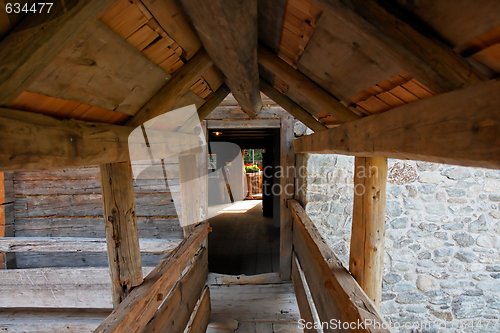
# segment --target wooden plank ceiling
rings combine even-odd
[[[385,111],[456,88],[446,87],[446,72],[441,64],[414,64],[402,55],[416,50],[418,59],[432,59],[433,53],[438,54],[458,65],[457,73],[467,73],[462,79],[450,78],[450,86],[461,88],[482,79],[497,78],[500,72],[500,2],[496,0],[485,0],[478,3],[465,0],[439,1],[382,0],[359,11],[360,0],[281,0],[273,2],[258,1],[258,26],[260,47],[268,50],[285,62],[296,72],[312,81],[308,88],[315,87],[339,103],[336,108],[343,107],[353,113],[352,119]],[[87,23],[38,71],[29,77],[18,90],[0,101],[1,106],[41,113],[57,117],[118,124],[126,124],[198,51],[214,36],[199,39],[191,21],[180,4],[174,0],[157,1],[149,0],[116,0],[94,20]],[[349,120],[344,111],[343,118],[330,109],[313,110],[288,94],[292,83],[266,71],[261,64],[260,76],[278,92],[286,96],[309,112],[320,123],[332,127]],[[216,65],[224,66],[219,58],[191,87],[186,99],[202,105],[228,78],[217,69]],[[387,27],[373,28],[372,14],[390,18],[401,23],[409,37],[405,42],[400,35],[387,33]],[[20,18],[2,15],[0,19],[0,46],[8,45],[9,33],[16,32],[16,21]],[[416,40],[433,49],[431,55],[408,44]],[[245,57],[245,50],[241,50],[240,59]],[[220,67],[227,73],[229,69]]]

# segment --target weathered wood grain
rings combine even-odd
[[[131,332],[136,332],[143,329],[155,314],[158,308],[163,302],[166,291],[170,291],[178,280],[179,277],[205,242],[207,238],[208,228],[208,224],[199,224],[189,236],[148,275],[142,285],[132,290],[130,294],[94,332],[121,332],[124,330]]]
[[[258,28],[257,17],[257,0],[235,1],[216,0],[212,1],[196,0],[182,0],[183,7],[190,18],[207,52],[226,78],[226,83],[245,112],[251,116],[256,115],[262,107],[259,89],[259,77],[257,61]]]
[[[384,252],[385,209],[386,203],[387,157],[356,157],[354,169],[354,195],[350,249],[349,270],[370,299],[374,302],[375,306],[379,308],[382,295],[382,287]]]
[[[130,162],[121,162],[119,163],[104,164],[100,166],[102,194],[102,198],[104,210],[104,219],[108,257],[112,284],[113,306],[116,308],[129,294],[133,287],[140,285],[143,281],[136,212],[135,202],[135,198],[133,190],[133,176]]]
[[[293,241],[295,253],[303,270],[315,304],[320,320],[325,321],[336,319],[346,322],[368,322],[372,324],[358,330],[361,332],[390,332],[382,327],[388,327],[383,318],[377,311],[374,305],[354,279],[343,266],[322,238],[313,223],[298,202],[291,199],[288,204],[294,218]],[[333,332],[337,330],[326,328],[324,332]]]
[[[295,140],[294,145],[296,153],[334,153],[368,157],[375,156],[385,156],[393,158],[422,160],[433,162],[492,168],[500,168],[500,143],[499,132],[500,114],[498,110],[500,103],[500,81],[492,80],[463,89],[443,94],[402,106],[381,114],[373,115],[357,121]]]

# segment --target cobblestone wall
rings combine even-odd
[[[409,161],[389,160],[387,195],[384,274],[382,311],[387,320],[400,327],[421,327],[414,330],[403,328],[393,330],[397,332],[500,332],[500,171]],[[353,194],[353,157],[332,155],[309,155],[307,162],[308,167],[306,203],[306,210],[343,263],[348,266]]]

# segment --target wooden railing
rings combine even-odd
[[[306,322],[315,322],[322,325],[323,332],[340,332],[344,331],[367,332],[390,332],[386,323],[376,309],[373,303],[355,280],[345,268],[325,242],[299,202],[295,200],[288,200],[288,206],[291,212],[293,220],[293,243],[292,278],[302,319]],[[313,328],[304,332],[316,332]],[[314,319],[313,313],[317,313],[318,318]]]
[[[205,332],[210,314],[210,301],[209,291],[206,285],[208,273],[208,257],[206,248],[208,231],[208,226],[205,222],[196,226],[187,238],[182,241],[179,246],[166,256],[154,270],[146,277],[141,285],[132,290],[128,296],[124,299],[95,331],[100,333],[107,332],[160,332],[183,333],[187,327],[188,332],[198,333]]]

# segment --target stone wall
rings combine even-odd
[[[411,161],[389,160],[385,237],[386,249],[384,267],[382,311],[386,319],[396,327],[395,332],[500,332],[500,171]],[[306,210],[344,265],[348,266],[353,195],[353,157],[332,155],[309,155],[306,161],[308,167],[306,200]]]

